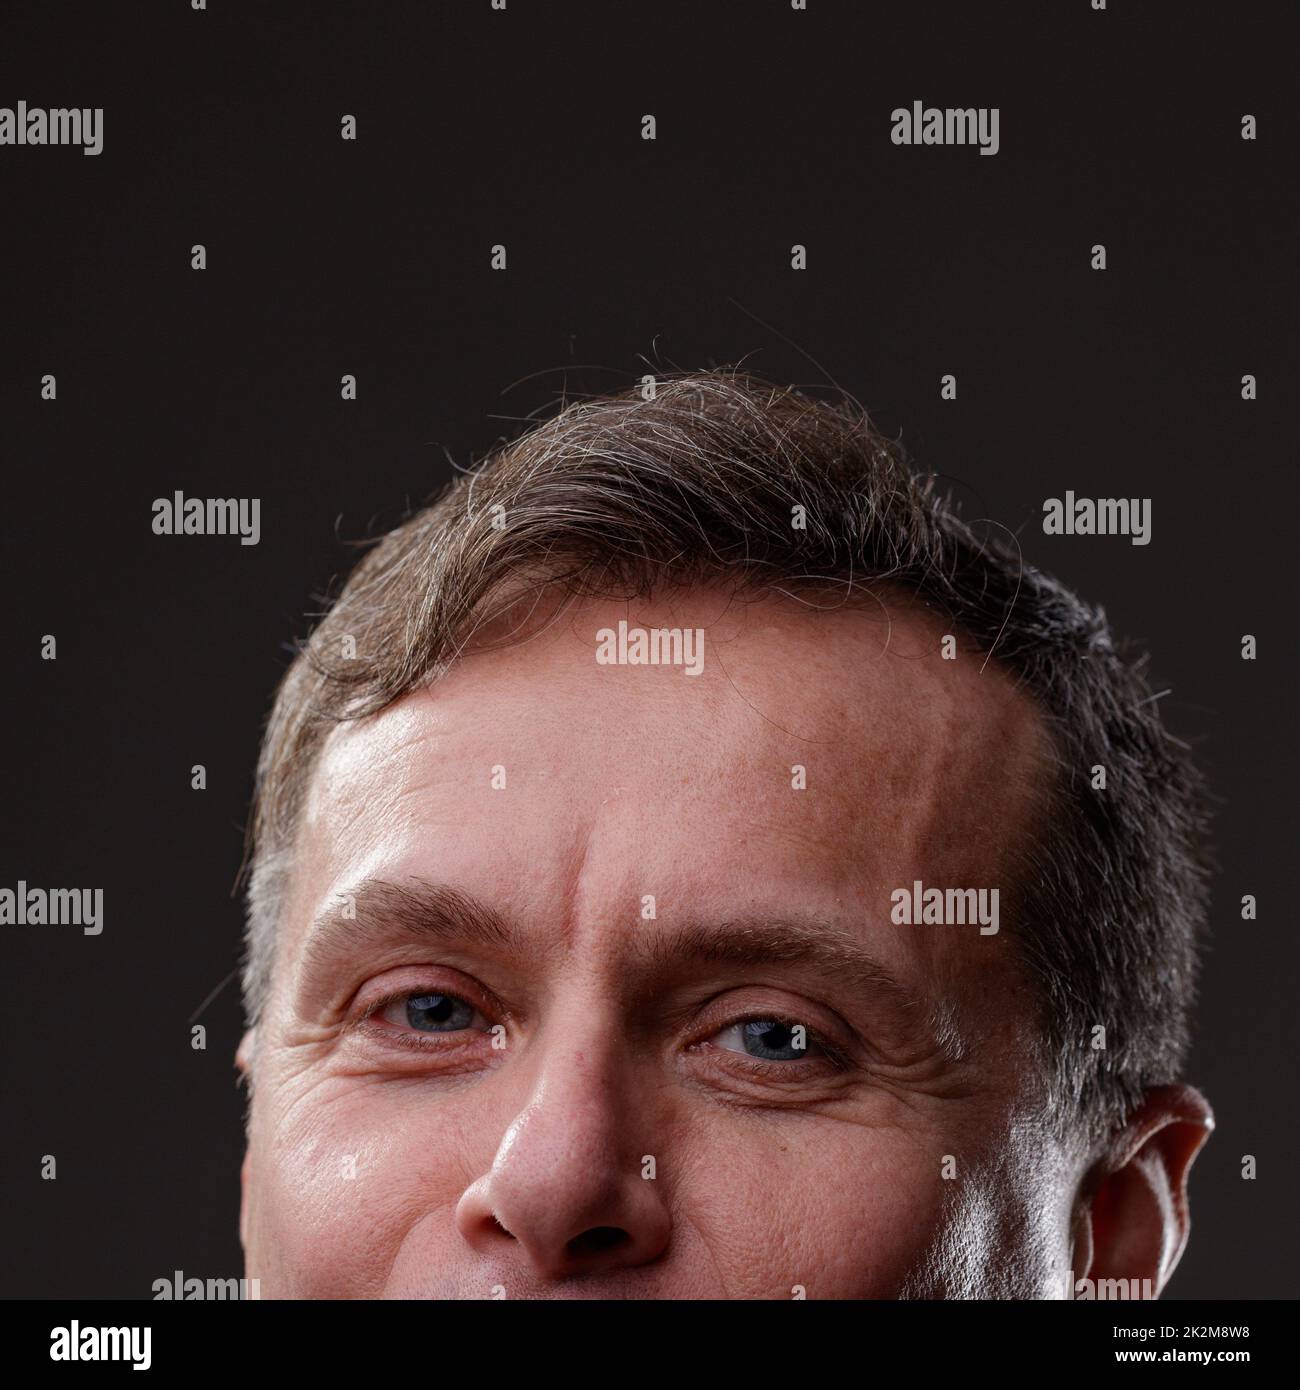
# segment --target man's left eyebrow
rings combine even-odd
[[[825,922],[766,917],[734,919],[667,926],[646,937],[645,953],[658,965],[678,960],[694,960],[748,966],[808,965],[820,974],[839,981],[869,997],[887,996],[895,1005],[918,1014],[926,1010],[928,1002],[890,970],[870,949],[843,929]]]
[[[907,984],[857,937],[835,923],[819,919],[763,917],[662,925],[659,931],[647,934],[642,948],[647,959],[658,966],[698,962],[712,962],[752,968],[806,967],[820,979],[832,982],[836,992],[889,1010],[909,1035],[950,1060],[960,1060],[969,1046],[957,1032],[953,1019],[942,1004]]]

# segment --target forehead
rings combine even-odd
[[[981,655],[948,641],[946,625],[897,595],[857,609],[815,607],[787,597],[739,601],[718,590],[692,589],[645,601],[582,600],[525,641],[468,655],[435,685],[404,698],[376,717],[334,729],[321,752],[304,809],[289,931],[311,919],[330,898],[369,878],[433,877],[484,898],[500,911],[561,933],[634,911],[645,893],[655,895],[661,912],[688,905],[692,913],[800,906],[886,936],[890,893],[919,879],[941,887],[997,887],[1008,875],[1007,852],[1028,823],[1043,792],[1047,736],[1035,706]],[[696,632],[702,667],[600,662],[601,633],[617,633],[621,622],[633,630]]]

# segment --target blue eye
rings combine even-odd
[[[405,1001],[405,1014],[407,1023],[413,1028],[422,1031],[445,1032],[467,1029],[473,1024],[476,1014],[474,1007],[465,1001],[454,996],[439,994],[426,994],[408,997]]]
[[[775,1061],[805,1061],[809,1054],[808,1030],[802,1024],[788,1024],[776,1020],[752,1019],[736,1023],[725,1029],[718,1036],[720,1045],[732,1051],[741,1051],[760,1060]]]

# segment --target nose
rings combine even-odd
[[[522,1255],[534,1277],[552,1279],[607,1273],[647,1264],[659,1257],[668,1245],[672,1222],[650,1159],[654,1157],[615,1058],[600,1059],[598,1042],[591,1048],[556,1047],[531,1085],[526,1102],[506,1130],[489,1171],[467,1187],[455,1211],[459,1233],[478,1253],[499,1258]]]

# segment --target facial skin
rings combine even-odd
[[[1167,1279],[1186,1239],[1185,1175],[1213,1121],[1190,1087],[1163,1087],[1104,1156],[1051,1140],[1030,1052],[1035,995],[1017,960],[1014,886],[1007,853],[1041,808],[1047,736],[1034,706],[978,654],[941,659],[942,626],[895,597],[868,611],[816,610],[787,597],[741,602],[700,587],[646,601],[583,600],[525,643],[470,655],[434,686],[329,736],[307,795],[268,1009],[238,1056],[253,1085],[241,1220],[247,1272],[266,1297],[463,1298],[735,1298],[1066,1297],[1068,1277]],[[1001,889],[1001,929],[892,923],[891,892],[923,885]],[[596,664],[597,631],[629,626],[705,629],[704,667]]]

